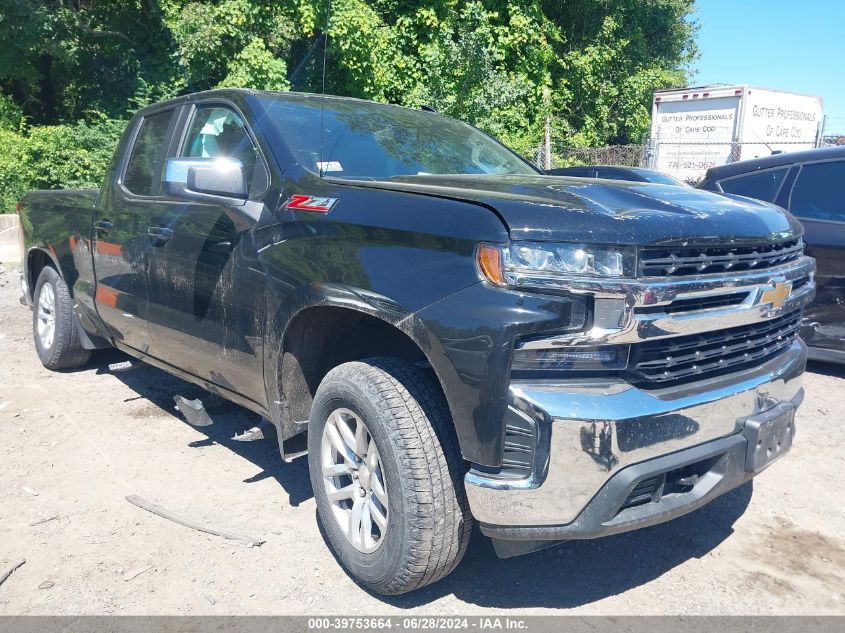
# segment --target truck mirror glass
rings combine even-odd
[[[166,195],[180,200],[221,205],[226,213],[233,221],[238,231],[248,231],[259,220],[263,203],[256,201],[248,201],[248,189],[243,166],[240,160],[228,158],[171,158],[166,161],[164,184]]]
[[[215,198],[226,198],[244,202],[248,196],[246,179],[241,161],[229,158],[169,158],[167,162],[165,172],[165,188],[168,194],[181,198],[201,200],[208,196]]]

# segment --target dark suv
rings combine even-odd
[[[596,165],[598,166],[576,166],[552,169],[546,171],[546,175],[586,178],[596,178],[639,182],[679,186],[689,186],[682,181],[661,172],[654,170],[636,167]]]
[[[804,226],[807,250],[817,261],[817,296],[806,312],[801,333],[809,348],[810,358],[845,363],[845,252],[845,146],[782,154],[730,164],[710,169],[698,188],[751,197],[779,205],[798,217]]]

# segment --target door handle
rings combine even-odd
[[[95,221],[94,226],[95,230],[105,233],[110,232],[113,228],[113,223],[108,220]]]
[[[169,240],[173,235],[173,230],[166,227],[149,227],[147,230],[147,235],[159,245],[163,244]]]

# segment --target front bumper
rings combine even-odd
[[[784,351],[757,368],[677,387],[646,391],[621,381],[602,379],[565,382],[512,382],[509,389],[508,427],[532,433],[533,443],[531,474],[517,479],[472,468],[464,478],[471,508],[484,533],[492,537],[501,555],[515,555],[553,541],[598,537],[658,523],[688,513],[753,477],[756,471],[749,470],[748,433],[768,413],[794,410],[803,398],[801,379],[807,356],[806,346],[798,339]],[[632,494],[645,491],[653,480],[664,487],[646,502],[628,506]]]

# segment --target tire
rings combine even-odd
[[[308,431],[309,468],[320,523],[329,543],[340,563],[353,578],[372,591],[382,594],[402,594],[438,581],[453,571],[466,551],[473,524],[463,484],[465,471],[447,406],[439,387],[430,375],[403,361],[378,358],[342,364],[328,372],[317,390],[311,412]],[[386,507],[386,527],[373,551],[362,551],[363,536],[357,546],[350,541],[337,516],[339,502],[330,502],[328,494],[333,483],[353,481],[342,475],[327,486],[322,467],[332,454],[342,462],[330,439],[330,430],[324,435],[327,425],[336,424],[334,414],[352,423],[355,415],[363,422],[376,449],[378,467],[370,472],[371,489],[368,493],[370,523],[377,523],[378,508],[372,505],[378,494],[378,480],[383,478],[389,503]],[[354,478],[363,489],[365,470],[363,466]],[[363,464],[370,464],[369,453]]]
[[[65,282],[54,268],[48,266],[44,268],[40,274],[35,287],[33,303],[33,336],[38,356],[44,367],[53,370],[69,369],[84,365],[90,357],[90,350],[84,349],[79,338],[78,324],[72,310],[72,302]],[[50,326],[52,322],[52,333]]]

